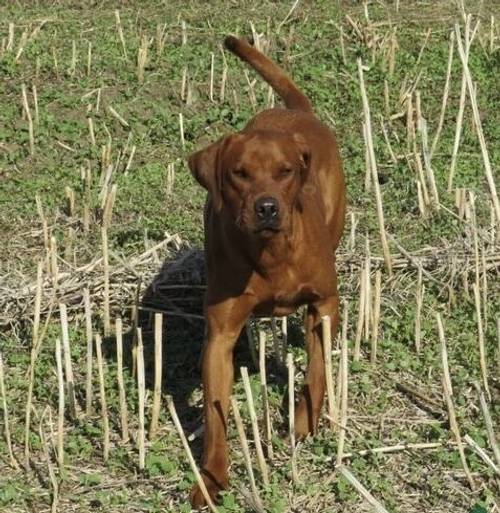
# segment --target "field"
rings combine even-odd
[[[199,360],[203,336],[202,298],[204,289],[202,212],[205,194],[189,173],[185,157],[206,143],[242,127],[254,113],[279,101],[256,74],[220,47],[225,34],[248,35],[288,71],[313,102],[318,116],[335,129],[340,143],[348,189],[348,217],[337,261],[345,329],[333,342],[332,365],[336,397],[347,389],[347,410],[333,423],[325,414],[319,434],[298,444],[293,458],[298,474],[293,478],[288,423],[288,378],[284,352],[293,355],[297,395],[306,365],[300,312],[288,319],[285,334],[283,319],[253,321],[237,346],[234,395],[240,408],[256,481],[253,489],[233,414],[230,420],[231,486],[216,509],[223,512],[360,512],[491,513],[500,511],[500,451],[495,439],[500,417],[500,208],[495,187],[500,165],[500,2],[399,1],[235,2],[128,1],[84,7],[85,2],[8,2],[0,6],[0,201],[0,512],[187,512],[195,476],[172,418],[172,403],[198,463],[202,446],[202,399]],[[255,454],[254,436],[239,367],[247,367],[270,475],[266,485]],[[259,331],[266,334],[267,377],[272,439],[265,439],[261,380],[255,356]],[[155,328],[161,327],[162,371],[155,376]],[[337,381],[341,348],[348,348],[348,373]],[[157,429],[150,430],[155,396],[161,399]],[[117,345],[123,330],[123,371]],[[162,376],[162,395],[155,394],[155,379]],[[124,432],[123,409],[128,411],[128,435]]]

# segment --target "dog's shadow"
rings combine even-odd
[[[172,397],[183,428],[186,434],[197,432],[202,425],[201,357],[204,334],[203,301],[205,290],[205,271],[203,250],[189,248],[180,250],[163,262],[159,270],[148,284],[139,287],[140,291],[136,302],[138,307],[128,310],[137,312],[135,320],[133,312],[127,320],[131,328],[123,334],[123,360],[126,371],[132,376],[135,372],[134,349],[137,342],[137,326],[141,329],[144,352],[146,387],[153,390],[155,376],[154,335],[155,312],[163,312],[162,335],[162,393]],[[252,356],[246,330],[243,330],[235,349],[234,359],[235,379],[239,379],[239,368],[246,365],[250,373],[257,372],[255,360]],[[268,358],[267,363],[268,377],[271,383],[284,388],[286,381],[286,377],[273,358]],[[105,357],[116,360],[116,338],[112,336],[105,339],[103,346]],[[197,437],[192,446],[195,457],[200,458],[202,437]],[[289,329],[289,338],[293,344],[297,338],[295,332],[301,329],[292,325]]]

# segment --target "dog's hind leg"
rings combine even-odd
[[[339,297],[335,295],[308,306],[306,322],[306,348],[308,356],[308,364],[305,382],[300,400],[296,411],[295,428],[297,438],[303,438],[316,432],[319,421],[325,393],[326,384],[324,358],[324,347],[322,341],[322,330],[321,317],[327,315],[331,318],[331,328],[332,338],[336,334],[339,322]]]

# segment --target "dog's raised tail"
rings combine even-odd
[[[231,35],[225,38],[224,43],[225,47],[256,70],[262,77],[278,94],[283,100],[288,109],[298,110],[308,112],[313,112],[312,106],[309,100],[297,87],[292,80],[282,69],[245,40]]]

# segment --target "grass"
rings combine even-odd
[[[471,236],[465,224],[443,209],[424,219],[419,216],[414,172],[406,163],[406,117],[391,120],[388,128],[398,163],[392,163],[379,125],[379,115],[385,120],[383,86],[388,80],[391,115],[405,109],[398,104],[401,85],[422,73],[418,88],[431,139],[437,124],[446,69],[449,34],[461,14],[449,2],[402,2],[398,13],[392,3],[369,4],[370,25],[364,18],[363,7],[322,1],[300,5],[280,28],[292,4],[261,1],[242,6],[232,3],[147,2],[129,3],[119,11],[128,55],[125,59],[115,26],[115,10],[83,8],[69,1],[49,6],[22,6],[15,2],[0,8],[0,40],[8,38],[8,22],[15,23],[14,50],[0,53],[0,284],[14,305],[19,291],[35,279],[37,261],[45,256],[41,224],[34,196],[40,196],[51,233],[58,239],[64,271],[85,264],[100,254],[102,147],[111,142],[111,163],[121,159],[111,181],[119,186],[109,233],[112,263],[129,260],[163,238],[165,233],[176,233],[193,248],[201,247],[204,193],[188,173],[186,155],[224,133],[240,129],[253,114],[243,64],[227,54],[228,76],[225,99],[220,102],[219,87],[224,62],[219,47],[225,33],[249,34],[249,19],[260,33],[271,33],[269,54],[288,70],[313,102],[320,118],[335,128],[339,138],[348,185],[349,208],[359,220],[354,251],[347,250],[348,231],[340,251],[346,262],[341,271],[341,296],[350,302],[349,341],[354,338],[358,303],[357,256],[362,255],[367,234],[373,255],[380,255],[377,220],[373,193],[364,191],[365,153],[362,131],[363,118],[355,58],[359,57],[371,68],[364,75],[374,123],[373,134],[381,181],[386,228],[406,249],[417,255],[428,248],[471,248]],[[466,449],[467,461],[480,486],[471,493],[455,447],[446,444],[451,438],[442,394],[440,354],[434,312],[444,317],[459,427],[492,455],[472,382],[481,381],[474,301],[465,291],[458,266],[453,274],[451,261],[425,263],[427,270],[450,286],[450,290],[424,278],[426,289],[422,319],[423,349],[418,356],[414,350],[415,293],[416,271],[410,266],[398,269],[393,280],[384,275],[378,363],[369,365],[367,344],[361,362],[350,362],[349,415],[346,448],[348,452],[406,442],[443,442],[438,449],[352,457],[348,467],[390,512],[492,512],[498,507],[498,477],[473,453]],[[120,443],[113,338],[107,339],[106,388],[112,431],[110,460],[103,465],[101,416],[65,422],[65,472],[58,474],[60,511],[190,511],[186,496],[194,480],[165,406],[161,411],[159,437],[148,443],[145,472],[139,472],[136,446]],[[333,471],[338,438],[323,426],[319,435],[302,443],[298,452],[299,484],[291,485],[285,412],[282,405],[287,377],[268,359],[276,460],[271,463],[271,485],[259,488],[267,512],[363,510],[367,507],[346,480]],[[50,483],[37,429],[42,413],[49,404],[55,419],[58,399],[54,355],[55,339],[61,333],[57,322],[51,320],[36,367],[30,473],[10,468],[4,437],[0,439],[0,509],[11,512],[50,511]],[[164,392],[173,395],[186,433],[194,431],[202,422],[198,361],[203,331],[200,321],[165,318]],[[466,5],[482,23],[471,51],[470,65],[493,169],[499,168],[498,51],[489,52],[489,15],[498,11],[498,2],[489,2],[479,14],[472,2]],[[33,313],[27,310],[16,322],[3,325],[0,333],[14,452],[21,460],[24,447],[24,415]],[[475,192],[480,241],[490,237],[489,196],[470,107],[467,103],[455,184]],[[446,192],[460,88],[461,64],[455,51],[449,104],[442,135],[432,162],[442,205],[455,212],[454,195]],[[499,309],[498,258],[488,271],[487,316],[484,321],[487,362],[493,399],[498,398],[496,320]],[[220,512],[251,512],[242,490],[250,488],[234,424],[229,429],[232,462],[230,490],[224,494]],[[78,399],[84,396],[85,328],[81,309],[71,320],[70,333]],[[39,121],[34,127],[35,156],[29,154],[28,123],[22,116],[21,87],[25,83],[33,112],[32,84],[38,91]],[[398,47],[394,74],[390,76],[381,50],[372,51],[390,30],[389,22],[397,25]],[[305,366],[301,323],[293,316],[288,331],[300,383]],[[92,169],[90,200],[92,227],[87,235],[80,224],[85,194],[80,168]],[[126,372],[127,398],[133,433],[137,425],[137,391],[131,372]],[[152,39],[142,85],[137,78],[137,53],[143,34]],[[130,327],[131,294],[113,302],[113,317],[122,314]],[[152,384],[152,333],[145,322],[146,376]],[[435,406],[427,408],[398,387],[401,383],[421,391]],[[267,86],[258,78],[253,86],[259,110],[266,106]],[[65,186],[76,191],[76,218],[67,216]],[[199,314],[200,295],[193,291],[184,298],[186,311]],[[48,19],[15,61],[22,32],[30,33]],[[215,102],[208,98],[211,51],[215,54]],[[191,102],[187,104],[180,95],[184,67],[188,71]],[[252,366],[246,343],[239,344],[236,364]],[[166,23],[164,51],[156,52],[156,29]],[[173,162],[176,171],[173,192],[166,194],[167,168]],[[95,294],[94,329],[102,329],[99,294]],[[250,377],[259,412],[262,407],[257,373]],[[343,64],[338,27],[344,29],[347,61]],[[179,113],[183,114],[186,144],[182,149],[179,132]],[[97,146],[90,143],[87,116],[92,116]],[[417,66],[417,58],[428,28],[433,32]],[[362,41],[344,15],[348,14],[368,39]],[[498,240],[483,246],[489,255],[498,255]],[[108,110],[111,105],[129,124],[125,128]],[[75,70],[71,70],[72,40],[78,53]],[[238,378],[234,393],[241,402],[245,394]],[[137,148],[128,174],[124,172],[133,145]],[[187,43],[182,45],[181,19],[187,23]],[[489,407],[496,423],[500,412],[494,400]],[[90,73],[86,71],[89,42],[93,46]],[[248,412],[244,402],[240,407],[250,434]],[[197,458],[201,452],[200,438],[191,444]],[[95,377],[95,412],[99,411],[96,373]],[[70,248],[68,228],[76,232]]]

